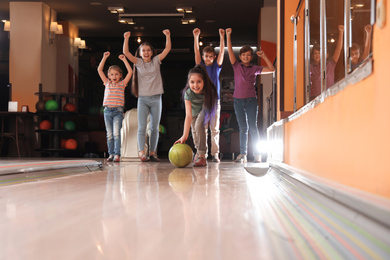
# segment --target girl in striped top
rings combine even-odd
[[[101,61],[98,67],[98,73],[105,86],[105,90],[103,103],[104,109],[104,118],[107,135],[107,143],[109,156],[107,161],[111,161],[120,162],[121,137],[120,132],[121,131],[124,108],[124,91],[132,75],[132,70],[130,65],[126,58],[122,53],[119,57],[123,62],[128,72],[125,78],[123,78],[121,67],[114,65],[110,66],[108,70],[107,77],[103,71],[104,66],[107,59],[110,55],[110,52],[105,52]]]

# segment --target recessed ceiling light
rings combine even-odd
[[[103,4],[100,2],[91,2],[90,5],[97,6],[99,6]]]
[[[110,6],[106,8],[112,13],[124,13],[125,9],[123,6]]]

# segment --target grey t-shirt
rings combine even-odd
[[[202,94],[197,94],[193,92],[189,87],[185,92],[184,99],[190,101],[191,103],[192,111],[192,115],[193,117],[199,114],[202,109],[204,101],[204,95]]]
[[[137,58],[137,62],[135,65],[137,69],[138,73],[138,91],[139,96],[151,96],[164,93],[160,69],[161,62],[157,54],[150,62],[145,63],[141,58]]]

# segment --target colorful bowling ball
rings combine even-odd
[[[67,139],[65,143],[65,149],[74,150],[77,148],[77,141],[74,139]]]
[[[66,111],[71,112],[75,112],[76,110],[76,106],[74,104],[70,103],[66,103],[64,106],[63,110]]]
[[[45,106],[46,110],[51,111],[57,110],[58,108],[58,103],[54,100],[47,100]]]
[[[39,124],[39,128],[42,130],[48,130],[52,128],[52,123],[48,120],[44,120]]]
[[[169,161],[175,166],[179,168],[181,168],[185,167],[191,163],[193,156],[193,152],[190,146],[186,144],[182,144],[178,143],[171,147],[169,151],[168,158],[169,156]]]
[[[159,132],[163,134],[167,133],[166,132],[166,128],[164,126],[160,124],[159,127]]]
[[[35,106],[37,111],[44,111],[45,109],[45,104],[46,102],[42,100],[40,102],[39,100],[36,104],[36,106]]]
[[[76,130],[75,129],[75,123],[72,121],[66,121],[64,124],[64,129],[70,131]]]

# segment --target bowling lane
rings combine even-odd
[[[125,162],[105,164],[102,170],[44,179],[0,187],[0,259],[192,259],[327,259],[354,259],[355,255],[368,259],[390,259],[389,240],[372,231],[379,228],[372,222],[367,229],[359,222],[360,227],[356,227],[350,212],[332,209],[332,204],[284,179],[276,172],[270,172],[262,177],[255,177],[244,170],[245,165],[225,161],[221,164],[209,163],[208,167],[192,168],[175,168],[166,160],[160,163]]]

